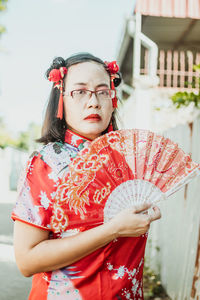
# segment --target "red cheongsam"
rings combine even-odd
[[[145,247],[148,233],[139,237],[125,238],[117,238],[108,244],[76,262],[61,269],[49,272],[38,273],[33,276],[32,288],[28,300],[85,300],[138,299],[143,300],[143,271]],[[66,172],[69,164],[82,148],[89,145],[91,141],[72,132],[67,129],[64,143],[60,142],[49,143],[31,155],[27,163],[26,169],[20,179],[18,187],[18,197],[12,213],[12,219],[21,221],[50,232],[50,238],[56,239],[74,235],[89,228],[87,224],[74,224],[73,228],[66,228],[66,230],[55,231],[52,225],[55,212],[54,207],[55,195],[60,179]],[[62,215],[60,221],[62,225]]]

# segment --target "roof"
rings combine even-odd
[[[185,18],[200,19],[200,0],[137,0],[136,3],[135,9],[135,13],[138,12],[142,14],[143,15],[151,16],[155,16],[181,18]]]

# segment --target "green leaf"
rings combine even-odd
[[[193,65],[193,70],[197,71],[198,73],[200,70],[200,64],[196,65]]]

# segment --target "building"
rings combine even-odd
[[[189,122],[195,119],[199,112],[190,107],[185,110],[179,110],[179,114],[171,109],[169,97],[177,91],[197,91],[199,88],[199,74],[193,70],[193,64],[200,64],[200,0],[137,0],[133,14],[126,21],[123,36],[118,51],[118,60],[124,80],[124,84],[121,91],[123,98],[127,98],[121,113],[126,116],[124,124],[124,127],[130,127],[147,128],[157,131],[163,131],[170,127],[174,127],[184,119]],[[195,75],[196,81],[192,80]],[[168,124],[170,116],[170,124]]]

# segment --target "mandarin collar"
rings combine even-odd
[[[76,133],[68,129],[67,129],[65,133],[65,143],[71,144],[73,146],[77,147],[77,148],[82,144],[87,141],[90,142],[91,142],[93,141]]]

